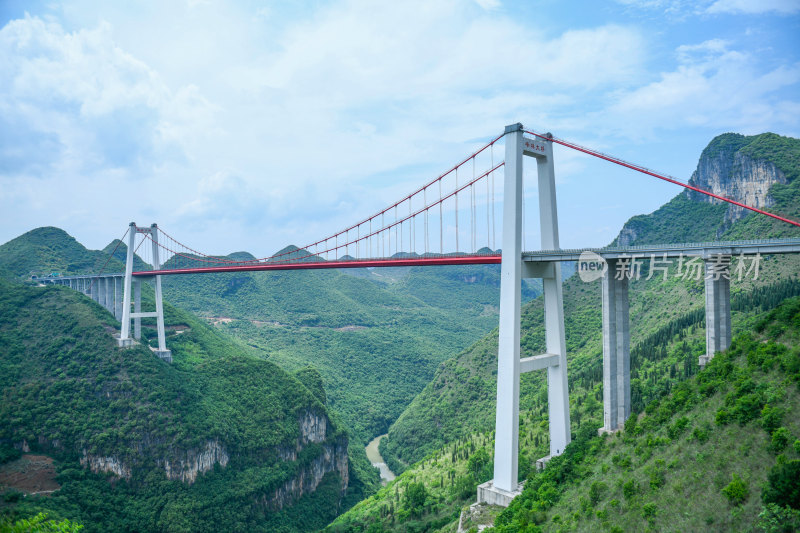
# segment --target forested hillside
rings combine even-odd
[[[118,325],[112,316],[85,296],[63,287],[30,287],[0,279],[0,395],[0,443],[5,468],[23,452],[54,457],[59,490],[51,496],[22,497],[6,486],[3,513],[32,514],[41,510],[82,523],[88,531],[131,530],[210,531],[227,530],[295,531],[319,528],[346,502],[360,497],[364,482],[351,470],[347,455],[348,439],[342,425],[328,411],[319,387],[319,377],[300,375],[299,380],[268,361],[255,358],[190,315],[167,305],[166,316],[171,332],[168,342],[175,361],[170,365],[158,359],[143,345],[127,350],[117,349],[111,334]]]
[[[205,318],[255,350],[253,352],[292,371],[312,364],[323,376],[331,406],[344,417],[358,441],[363,443],[384,432],[432,377],[439,363],[470,345],[493,328],[497,321],[499,290],[499,270],[497,266],[441,267],[432,268],[373,269],[189,275],[163,278],[166,299]],[[525,289],[526,301],[538,294],[534,285]]]
[[[568,449],[543,472],[529,477],[523,494],[496,518],[496,533],[550,531],[610,531],[667,530],[690,531],[798,531],[800,525],[800,379],[800,298],[794,298],[762,317],[749,322],[753,330],[737,337],[728,351],[716,356],[699,375],[680,384],[666,398],[650,403],[644,413],[629,419],[622,434],[601,438],[587,428]]]

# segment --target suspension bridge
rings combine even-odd
[[[132,222],[116,245],[127,244],[125,272],[39,278],[40,282],[66,285],[87,294],[120,319],[119,347],[133,346],[141,336],[141,318],[156,318],[158,337],[157,355],[170,362],[172,355],[165,342],[161,276],[228,272],[452,265],[501,264],[501,276],[494,479],[478,487],[478,501],[507,506],[521,488],[517,480],[520,373],[547,370],[550,438],[550,455],[536,463],[543,468],[549,458],[560,454],[571,440],[561,269],[562,261],[582,261],[586,256],[599,266],[603,312],[603,388],[604,424],[600,432],[617,432],[631,413],[630,380],[629,281],[634,277],[637,258],[691,258],[705,279],[707,349],[699,364],[703,365],[731,344],[730,289],[732,258],[748,255],[800,253],[800,239],[671,244],[649,246],[560,250],[553,153],[556,144],[798,227],[800,222],[733,200],[647,168],[556,137],[524,129],[516,123],[452,167],[385,208],[333,234],[298,248],[291,248],[268,257],[240,259],[203,253],[186,245],[154,224],[142,227]],[[546,353],[532,357],[520,358],[521,280],[528,278],[541,278],[544,296]],[[539,228],[542,250],[523,251],[525,220],[523,165],[525,156],[536,162]],[[141,281],[153,282],[156,310],[141,310]],[[136,256],[151,268],[134,270]]]

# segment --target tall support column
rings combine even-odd
[[[97,277],[95,280],[95,285],[97,288],[97,297],[96,302],[102,306],[104,306],[104,302],[106,294],[106,288],[103,282],[103,278]]]
[[[705,270],[706,335],[706,354],[698,359],[701,367],[711,360],[717,352],[726,350],[730,345],[732,336],[730,306],[730,256],[723,255],[704,258]]]
[[[113,313],[113,288],[110,277],[104,277],[105,293],[105,299],[103,305],[109,312]]]
[[[163,314],[161,275],[156,275],[154,283],[155,287],[155,300],[157,317],[157,330],[159,347],[156,354],[163,359],[171,362],[171,351],[167,350],[165,342],[165,330]],[[161,267],[159,256],[158,235],[158,227],[154,222],[151,226],[151,233],[153,256],[153,268],[158,271]]]
[[[133,281],[134,285],[134,313],[138,315],[141,311],[141,278],[137,278]],[[139,315],[134,318],[134,337],[137,341],[141,339],[141,319]]]
[[[519,386],[520,372],[521,265],[522,197],[522,124],[506,126],[505,146],[503,224],[498,359],[496,424],[495,439],[494,476],[493,488],[510,493],[518,491]]]
[[[610,259],[608,263],[608,270],[601,279],[602,291],[603,339],[603,384],[604,424],[599,433],[611,433],[623,426],[631,412],[630,389],[630,342],[629,319],[629,301],[628,294],[629,280],[628,271],[620,266],[618,260]]]
[[[117,320],[122,320],[122,290],[123,278],[116,276],[114,278],[114,285],[115,289],[114,294],[114,315]]]
[[[131,285],[133,262],[135,239],[137,231],[135,222],[131,222],[129,226],[128,237],[125,273],[123,284],[123,297],[121,327],[121,332],[119,342],[119,346],[129,346],[133,343],[130,337],[131,307]]]
[[[560,455],[571,440],[567,369],[561,271],[561,263],[554,263],[555,275],[551,278],[543,278],[543,286],[545,313],[546,352],[558,355],[558,365],[548,367],[548,400],[550,439],[550,456]],[[560,249],[552,142],[540,140],[544,150],[544,157],[536,155],[537,165],[541,243],[542,249]]]
[[[494,480],[478,486],[478,501],[506,506],[521,490],[518,480],[519,402],[520,373],[548,368],[548,399],[550,431],[550,455],[536,463],[544,466],[550,457],[562,453],[571,439],[562,289],[560,263],[535,266],[522,263],[522,210],[523,206],[522,165],[523,154],[537,158],[540,218],[542,245],[544,249],[559,249],[559,242],[552,145],[552,140],[524,139],[522,125],[516,124],[505,129],[505,147],[501,291],[499,329],[496,424],[495,439]],[[547,353],[520,360],[521,281],[523,274],[527,277],[542,277],[545,313],[545,330]]]

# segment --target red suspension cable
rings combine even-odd
[[[677,179],[651,170],[639,165],[634,164],[613,156],[566,141],[554,137],[550,137],[527,130],[525,132],[545,140],[550,140],[567,147],[619,165],[651,176],[680,186],[714,198],[773,218],[795,226],[800,227],[800,222],[795,221],[742,203],[734,200],[697,187],[684,182]]]

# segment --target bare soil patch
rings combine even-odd
[[[56,474],[52,458],[44,455],[23,454],[20,458],[0,466],[0,492],[5,492],[13,490],[30,494],[49,494],[60,489],[60,485],[55,480]]]

